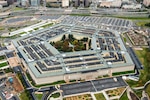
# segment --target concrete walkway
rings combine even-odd
[[[97,100],[94,94],[95,93],[91,93],[92,98],[93,100]]]
[[[102,92],[106,100],[110,100],[110,99],[106,93],[107,92],[103,91]]]

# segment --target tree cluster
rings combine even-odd
[[[88,42],[88,38],[84,38],[86,37],[82,38],[84,39],[78,40],[75,38],[74,37],[72,34],[68,34],[68,36],[64,35],[62,37],[60,41],[54,42],[49,43],[54,46],[58,51],[67,52],[77,51],[86,50],[86,44],[84,43]]]

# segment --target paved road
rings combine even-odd
[[[95,92],[110,88],[125,86],[127,86],[127,85],[121,77],[117,77],[116,79],[118,80],[116,81],[112,78],[103,79],[88,81],[79,83],[69,84],[61,85],[60,89],[63,90],[62,96],[63,94],[63,96],[75,94],[87,92]]]
[[[19,73],[21,73],[22,77],[27,89],[30,93],[30,97],[31,96],[33,100],[36,100],[35,94],[33,93],[37,90],[34,88],[33,88],[27,79],[24,73],[23,72],[22,68],[19,66],[14,68],[13,67],[14,72]]]
[[[2,100],[6,100],[2,93],[2,89],[4,89],[0,87],[0,96]]]
[[[43,92],[42,100],[47,100],[48,96],[53,92],[57,90],[56,89],[55,86],[52,86],[48,87],[44,87],[39,89],[38,92]]]
[[[143,66],[139,60],[135,53],[131,47],[128,47],[127,49],[135,65],[137,69],[143,69]]]

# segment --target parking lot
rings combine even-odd
[[[55,20],[61,17],[61,15],[40,15],[42,16],[38,16],[37,19],[40,20]]]
[[[133,23],[131,21],[117,18],[103,17],[96,17],[80,16],[81,17],[77,16],[69,16],[63,19],[65,20],[62,20],[62,23],[67,24],[75,24],[81,26],[90,26],[99,28],[104,29],[106,29],[115,30],[119,32],[123,32],[126,31],[132,27]]]
[[[5,23],[9,24],[16,23],[24,21],[28,21],[32,19],[34,17],[14,17],[16,18],[11,18],[5,21]]]
[[[63,92],[62,93],[63,96],[71,95],[76,94],[87,92],[95,92],[102,91],[102,90],[111,88],[120,87],[127,86],[127,85],[121,77],[117,77],[116,79],[112,78],[102,79],[89,81],[76,83],[70,84],[61,85],[60,88]]]

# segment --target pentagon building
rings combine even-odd
[[[134,65],[126,49],[118,32],[110,30],[104,30],[97,28],[86,26],[80,26],[69,24],[63,24],[61,23],[45,29],[39,30],[30,34],[20,37],[14,40],[13,41],[14,47],[15,45],[17,51],[20,58],[22,58],[22,62],[25,67],[28,71],[35,82],[37,84],[42,84],[49,83],[61,80],[65,80],[67,81],[77,79],[83,79],[87,80],[94,79],[99,76],[106,75],[112,75],[112,73],[127,71],[131,71],[134,70]],[[76,38],[80,39],[82,37],[86,37],[90,39],[91,39],[91,48],[88,50],[69,52],[62,52],[58,51],[55,47],[50,44],[50,42],[55,41],[61,40],[61,39],[64,34],[71,34]]]

